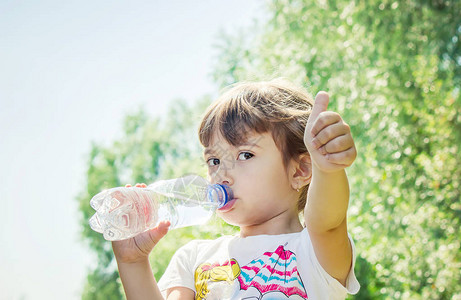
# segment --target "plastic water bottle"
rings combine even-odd
[[[229,186],[216,184],[211,185],[203,178],[197,175],[188,175],[181,178],[157,181],[146,188],[128,187],[118,187],[103,191],[93,197],[90,201],[91,207],[97,211],[89,221],[90,226],[94,231],[102,233],[105,239],[111,241],[127,239],[157,226],[160,221],[167,220],[171,222],[170,229],[202,224],[208,220],[216,209],[223,206],[234,197]]]

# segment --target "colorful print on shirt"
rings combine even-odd
[[[208,263],[204,263],[198,266],[194,274],[196,293],[195,299],[206,299],[207,294],[210,292],[208,284],[212,282],[219,282],[226,281],[230,286],[240,273],[240,268],[237,262],[233,259],[220,265],[216,263],[212,264]]]
[[[294,299],[309,299],[302,280],[298,271],[296,256],[293,252],[284,249],[284,245],[280,245],[274,252],[266,252],[260,257],[253,260],[247,265],[240,267],[235,259],[228,261],[221,265],[208,263],[202,264],[196,269],[195,274],[196,299],[206,299],[207,295],[210,291],[208,286],[213,282],[225,281],[231,286],[236,278],[240,286],[240,292],[244,291],[245,299],[253,299],[264,300],[277,298]]]

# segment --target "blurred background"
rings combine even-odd
[[[166,2],[52,1],[0,1],[0,152],[0,215],[0,299],[124,299],[109,243],[88,228],[87,221],[94,211],[89,206],[90,198],[104,188],[204,172],[196,130],[201,113],[225,85],[244,80],[261,80],[282,76],[306,87],[313,95],[319,90],[330,91],[331,109],[339,111],[351,126],[359,152],[358,160],[348,171],[351,187],[349,230],[355,240],[358,254],[356,270],[362,289],[353,299],[461,299],[460,219],[461,215],[461,95],[461,3],[455,0],[359,1],[334,0],[226,1],[170,1]],[[207,226],[172,230],[153,251],[151,260],[156,278],[160,277],[174,251],[189,240],[234,233],[235,229],[214,218]]]
[[[262,2],[232,1],[66,1],[42,0],[38,1],[0,1],[0,175],[2,183],[0,187],[0,299],[80,299],[89,273],[98,266],[98,255],[89,245],[87,237],[81,234],[86,224],[79,211],[78,195],[86,191],[88,165],[94,144],[104,145],[113,150],[112,142],[125,134],[124,120],[126,115],[141,111],[152,118],[162,116],[167,119],[173,116],[167,114],[169,106],[176,98],[191,104],[208,94],[216,94],[219,89],[211,77],[213,60],[218,54],[217,44],[224,32],[235,33],[241,27],[250,26],[258,16]],[[96,190],[103,188],[99,181],[93,181]],[[129,177],[125,183],[134,182]]]

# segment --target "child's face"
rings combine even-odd
[[[291,184],[292,163],[290,162],[287,169],[283,163],[282,156],[270,133],[258,134],[254,133],[248,135],[247,141],[239,146],[233,146],[227,143],[220,134],[215,134],[209,147],[205,149],[205,157],[208,167],[208,174],[211,182],[229,185],[234,193],[235,200],[230,202],[217,212],[229,224],[240,226],[257,226],[275,219],[292,218],[297,215],[297,200],[298,196]]]

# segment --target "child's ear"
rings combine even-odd
[[[309,184],[311,180],[312,174],[312,165],[310,155],[307,153],[300,155],[296,161],[293,161],[294,164],[292,176],[291,180],[293,189],[297,190]]]

